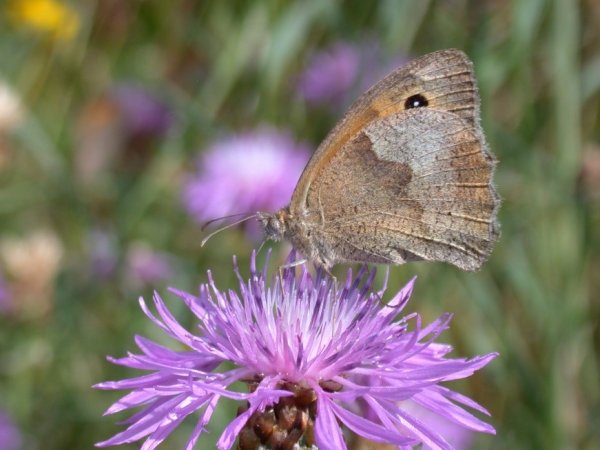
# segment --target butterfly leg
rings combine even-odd
[[[279,277],[281,285],[282,292],[284,292],[284,271],[287,269],[291,269],[306,263],[308,259],[301,259],[279,266]]]

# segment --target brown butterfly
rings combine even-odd
[[[492,183],[495,160],[487,145],[479,122],[480,102],[472,64],[462,51],[450,49],[428,54],[409,63],[393,72],[361,96],[321,144],[306,166],[293,194],[289,206],[274,213],[257,213],[269,240],[286,239],[308,259],[328,270],[337,263],[348,262],[402,264],[417,260],[444,261],[465,270],[477,270],[488,258],[499,235],[499,227],[496,217],[500,201]]]

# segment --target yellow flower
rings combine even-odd
[[[13,0],[8,10],[14,21],[27,27],[52,35],[52,37],[60,39],[70,39],[76,34],[79,28],[79,18],[76,12],[72,8],[65,4],[54,0]]]

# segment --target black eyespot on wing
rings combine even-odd
[[[407,98],[404,105],[406,109],[410,109],[415,108],[424,107],[428,106],[428,100],[421,94],[416,94]]]

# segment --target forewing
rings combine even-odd
[[[343,118],[321,144],[307,165],[294,192],[290,206],[292,211],[300,212],[305,209],[308,192],[314,180],[322,176],[322,171],[329,165],[332,158],[367,125],[373,122],[390,116],[404,110],[406,100],[413,95],[420,94],[424,95],[428,102],[428,108],[443,111],[452,112],[474,127],[475,133],[483,139],[479,124],[479,99],[471,62],[463,52],[453,49],[434,52],[414,60],[391,73],[361,96],[350,108]]]

